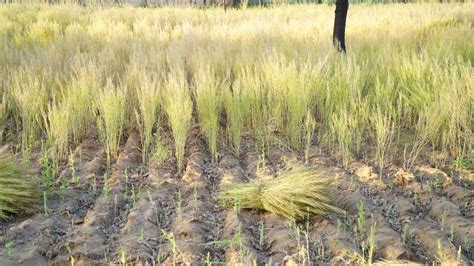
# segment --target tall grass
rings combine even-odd
[[[4,92],[1,103],[0,104],[0,128],[4,129],[3,128],[4,124],[8,117],[8,100],[6,99],[6,95]]]
[[[136,113],[141,140],[143,162],[147,162],[151,151],[153,140],[153,131],[155,126],[160,124],[160,116],[159,112],[160,102],[160,81],[155,79],[153,80],[149,77],[143,76],[137,92],[138,106]]]
[[[71,87],[62,88],[62,91],[52,97],[52,101],[43,112],[43,122],[48,139],[49,144],[53,150],[54,157],[58,160],[66,158],[69,153],[70,144],[77,144],[89,135],[91,127],[94,121],[94,117],[92,104],[94,97],[94,93],[98,91],[98,86],[96,77],[94,73],[86,73],[89,75],[80,74],[71,81]]]
[[[52,102],[48,107],[46,113],[45,111],[43,115],[44,119],[44,123],[46,126],[46,132],[49,140],[49,144],[53,147],[54,156],[56,160],[57,159],[64,158],[68,153],[69,141],[69,137],[71,133],[72,128],[70,122],[70,118],[73,114],[66,104],[62,103]]]
[[[383,170],[386,159],[387,154],[391,147],[394,136],[395,130],[394,126],[395,126],[393,118],[389,114],[385,114],[379,109],[375,109],[370,117],[370,121],[371,125],[374,129],[375,149],[375,157],[378,162],[379,167],[381,172]]]
[[[272,60],[262,63],[262,68],[266,69],[265,73],[265,88],[268,92],[267,97],[269,113],[274,126],[273,130],[280,130],[286,136],[291,147],[296,150],[302,151],[303,147],[304,129],[304,119],[312,104],[312,93],[314,89],[311,84],[311,80],[313,73],[311,65],[307,63],[297,64],[297,61],[289,61],[284,58],[278,58],[277,61]]]
[[[449,163],[472,154],[473,132],[472,124],[474,95],[472,87],[473,36],[472,31],[473,4],[417,4],[400,5],[357,5],[351,8],[347,36],[350,51],[345,55],[336,54],[329,39],[332,33],[333,6],[323,5],[278,6],[270,9],[260,8],[233,10],[226,13],[219,9],[139,9],[124,8],[82,9],[71,5],[45,6],[1,5],[0,10],[0,87],[5,125],[15,124],[3,135],[18,139],[18,149],[28,155],[44,137],[49,139],[59,157],[64,157],[68,149],[93,133],[95,126],[107,150],[109,161],[116,156],[121,136],[138,126],[142,142],[144,161],[148,157],[153,146],[162,146],[163,136],[158,133],[171,129],[178,167],[182,171],[188,130],[194,121],[198,122],[214,160],[218,152],[220,129],[224,127],[228,142],[237,155],[241,152],[243,135],[255,138],[256,147],[264,156],[271,145],[283,143],[308,158],[310,143],[315,143],[347,166],[352,160],[363,158],[378,164],[381,170],[389,163],[396,163],[411,167],[424,159],[436,163]]]
[[[314,132],[316,127],[316,123],[314,118],[312,114],[311,114],[309,110],[307,113],[304,121],[305,139],[306,144],[304,153],[305,163],[309,163],[309,153],[310,149],[313,139]]]
[[[18,126],[21,130],[21,149],[24,154],[27,154],[34,146],[40,135],[43,126],[42,119],[42,114],[45,109],[48,102],[48,93],[41,80],[35,76],[29,76],[25,70],[14,74],[14,86],[11,92],[15,101],[15,105],[17,109],[16,115],[15,117],[19,125]]]
[[[191,124],[192,117],[193,105],[185,74],[183,71],[175,70],[176,71],[169,74],[166,84],[164,85],[163,98],[164,109],[167,115],[169,125],[171,129],[174,141],[175,149],[175,155],[177,162],[177,169],[180,173],[183,169],[186,142],[188,135],[188,131]]]
[[[97,113],[96,120],[100,139],[106,148],[107,162],[110,163],[112,159],[116,159],[118,155],[120,142],[122,137],[125,114],[126,102],[125,93],[123,89],[119,87],[115,87],[110,81],[103,90],[99,92],[96,103]]]
[[[219,131],[219,120],[222,103],[222,88],[225,81],[219,79],[211,68],[202,66],[194,76],[194,96],[196,100],[197,110],[198,110],[200,126],[201,130],[205,136],[212,156],[213,161],[217,161],[217,139]]]
[[[393,79],[389,79],[382,82],[380,79],[376,79],[373,84],[374,88],[374,92],[373,103],[371,103],[371,108],[369,118],[369,125],[372,129],[372,136],[370,137],[375,147],[375,158],[381,171],[383,171],[387,157],[391,149],[395,137],[397,117],[397,110],[394,109],[399,96],[393,88],[394,84]]]
[[[69,123],[71,134],[71,139],[74,144],[77,144],[89,136],[90,132],[95,120],[93,104],[91,104],[94,100],[95,96],[100,90],[100,82],[98,70],[96,66],[88,66],[85,71],[77,74],[77,76],[72,79],[70,87],[66,89],[65,94],[63,98],[71,114],[69,118]]]
[[[281,124],[281,112],[278,110],[282,110],[275,105],[275,109],[271,110],[268,104],[269,95],[269,91],[267,91],[265,83],[261,73],[254,67],[246,67],[241,69],[236,78],[240,81],[240,85],[246,90],[245,95],[245,101],[247,101],[248,108],[247,125],[249,129],[253,131],[253,134],[256,140],[256,147],[254,147],[262,152],[267,151],[271,141],[273,133]]]
[[[224,89],[223,94],[224,107],[225,109],[227,120],[227,134],[230,141],[231,146],[238,157],[240,154],[242,136],[244,129],[245,124],[248,111],[248,103],[246,90],[242,86],[240,80],[236,80],[231,87]]]

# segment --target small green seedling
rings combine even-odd
[[[66,178],[64,176],[61,180],[61,198],[64,199],[65,193],[66,195],[68,183]]]
[[[373,259],[373,257],[375,253],[376,247],[375,240],[376,222],[375,222],[371,225],[370,232],[368,238],[369,243],[368,258],[368,264],[371,265],[372,265]]]
[[[177,216],[178,220],[181,220],[182,218],[182,198],[181,191],[179,188],[178,192],[177,207]]]
[[[437,254],[436,258],[441,265],[443,265],[445,261],[445,257],[443,251],[443,247],[441,239],[438,239],[437,242]]]
[[[402,243],[407,244],[410,238],[411,232],[408,224],[404,224],[402,231],[401,239]]]
[[[44,214],[47,218],[49,216],[48,211],[49,213],[48,208],[48,198],[47,193],[45,190],[43,193],[43,204],[44,210]]]
[[[172,246],[173,260],[173,264],[176,265],[177,259],[180,253],[181,253],[178,247],[173,233],[171,232],[169,233],[163,230],[162,229],[163,238],[167,240],[171,245]]]
[[[75,167],[74,159],[74,155],[72,152],[69,157],[69,166],[71,173],[71,181],[73,184],[77,184],[79,182],[79,178],[76,174]]]
[[[336,222],[336,226],[337,232],[336,230],[336,235],[339,235],[341,226],[342,226],[342,223],[340,219],[338,218]]]
[[[144,228],[142,227],[140,231],[140,233],[139,240],[142,241],[144,240]]]
[[[131,196],[133,204],[132,205],[134,209],[137,208],[137,201],[136,197],[135,188],[133,184],[132,185],[131,192]]]
[[[125,266],[127,261],[126,256],[126,248],[122,246],[120,249],[120,257],[121,265],[124,266]]]
[[[359,235],[362,239],[365,235],[365,224],[366,226],[365,210],[364,205],[362,201],[360,201],[358,205],[358,213],[357,226],[357,230],[359,234]]]
[[[5,245],[6,250],[6,254],[8,257],[12,257],[13,255],[13,249],[12,251],[13,246],[13,242],[11,241],[7,241]]]
[[[444,210],[441,216],[441,231],[444,231],[445,222],[447,215],[445,211]]]
[[[110,189],[109,185],[108,174],[106,173],[104,174],[104,178],[103,195],[104,195],[103,200],[105,204],[108,204],[109,202],[109,195]]]
[[[74,266],[75,264],[75,260],[73,254],[72,256],[72,251],[69,245],[69,243],[67,243],[66,246],[68,253],[70,257],[70,266]]]
[[[387,185],[390,190],[393,190],[395,185],[393,182],[391,182]]]
[[[462,248],[461,244],[458,248],[457,255],[457,259],[460,263],[461,262]]]
[[[454,224],[451,224],[450,229],[449,239],[451,243],[455,243],[454,242],[455,237]]]
[[[265,238],[264,232],[265,230],[263,221],[260,221],[259,228],[259,243],[260,247],[263,247],[264,246]]]

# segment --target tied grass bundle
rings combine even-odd
[[[12,214],[16,214],[22,211],[26,211],[29,212],[34,210],[35,203],[39,196],[39,184],[38,179],[31,175],[28,169],[23,165],[17,163],[13,156],[6,154],[0,154],[0,220],[4,220],[8,219],[8,213]]]
[[[329,191],[329,179],[309,168],[298,168],[286,172],[274,179],[265,182],[257,183],[233,184],[225,187],[220,196],[221,201],[227,206],[235,204],[244,209],[256,209],[263,210],[286,217],[290,219],[301,220],[313,214],[324,214],[331,213],[344,214],[343,210],[335,206],[331,203],[331,199]]]

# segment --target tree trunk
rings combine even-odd
[[[348,0],[336,0],[335,20],[334,24],[333,39],[333,43],[337,50],[344,53],[346,52],[345,39],[345,31],[346,21],[349,4]]]

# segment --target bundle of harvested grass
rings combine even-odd
[[[281,215],[290,219],[301,220],[313,214],[322,214],[331,213],[344,214],[343,210],[331,204],[331,199],[329,191],[329,179],[309,168],[300,167],[286,172],[274,179],[265,182],[255,183],[235,184],[226,186],[220,195],[220,199],[227,206],[235,204],[244,209],[258,209]]]
[[[15,214],[22,211],[32,211],[39,196],[39,184],[38,179],[30,174],[28,169],[22,165],[18,164],[13,157],[13,156],[5,154],[0,154],[0,220],[4,220],[8,218],[8,213]]]

